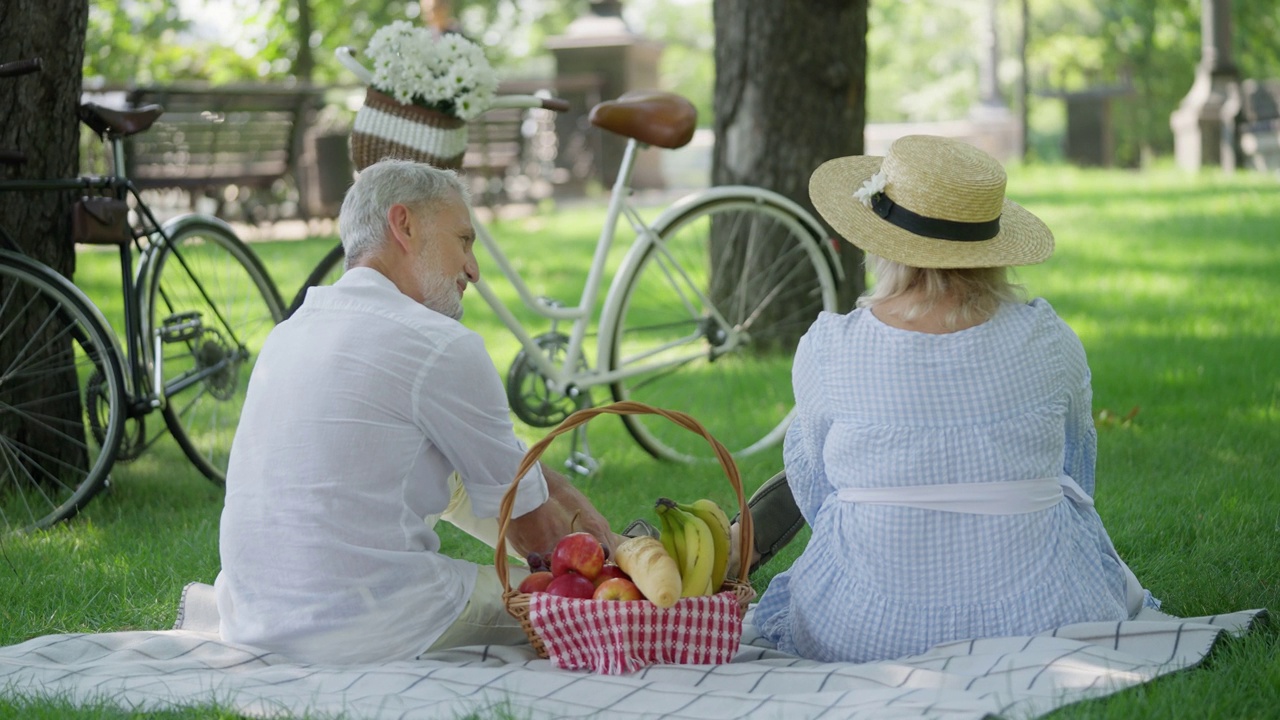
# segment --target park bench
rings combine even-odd
[[[1241,82],[1240,112],[1237,121],[1239,150],[1245,165],[1261,171],[1280,171],[1280,80],[1250,80]]]
[[[140,189],[178,189],[188,192],[193,199],[201,194],[223,202],[228,187],[269,189],[284,178],[296,179],[303,138],[312,114],[322,106],[322,96],[318,90],[240,85],[210,87],[176,85],[132,88],[125,97],[131,108],[152,103],[164,106],[165,113],[147,132],[128,138],[128,173]]]
[[[149,131],[127,138],[128,173],[142,190],[176,189],[186,192],[192,201],[201,196],[213,198],[217,203],[216,214],[221,214],[231,188],[271,190],[278,181],[287,179],[298,185],[310,180],[304,163],[318,160],[304,143],[315,113],[323,106],[323,90],[247,85],[216,86],[172,85],[128,89],[125,102],[131,107],[158,103],[166,110]],[[530,111],[518,109],[494,109],[468,123],[468,146],[463,162],[463,172],[470,178],[477,204],[492,206],[537,195],[529,175],[538,171],[539,152],[544,165],[554,164],[554,118],[530,121]],[[544,80],[504,80],[498,91],[503,94],[531,94],[548,86]],[[326,195],[341,195],[349,181],[334,181],[343,188],[337,190],[321,179]],[[333,206],[331,197],[328,202],[302,202],[299,208]]]

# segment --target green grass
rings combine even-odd
[[[1010,196],[1045,219],[1057,235],[1058,249],[1050,262],[1018,273],[1032,294],[1046,297],[1082,337],[1094,372],[1094,409],[1099,412],[1098,508],[1118,548],[1169,613],[1186,616],[1280,605],[1280,306],[1280,181],[1256,174],[1187,176],[1167,169],[1140,174],[1053,168],[1021,168],[1011,173]],[[37,536],[4,539],[0,561],[0,645],[50,633],[170,628],[180,588],[189,580],[211,582],[218,571],[217,526],[221,493],[197,473],[167,438],[136,462],[116,468],[110,493],[96,499],[77,520]],[[1280,705],[1280,633],[1273,624],[1219,646],[1203,668],[1053,713],[1055,718],[1211,717],[1236,718],[1271,717]],[[600,474],[579,484],[618,527],[647,511],[657,495],[710,496],[728,504],[727,484],[717,467],[674,467],[653,461],[635,446],[617,419],[604,417],[590,424],[590,446],[604,465]],[[576,301],[575,284],[590,256],[599,211],[575,210],[501,222],[494,230],[535,293]],[[257,245],[287,301],[306,272],[334,241],[325,239]],[[499,370],[504,372],[519,348],[474,293],[467,294],[465,322],[483,334]],[[100,705],[79,712],[64,700],[0,699],[0,717],[135,717]],[[114,293],[112,266],[92,268],[103,256],[81,258],[81,277],[96,298]],[[740,467],[749,491],[780,465],[780,449]],[[475,560],[492,562],[491,553],[452,533],[445,533],[446,548]],[[804,536],[757,578],[758,588],[799,552]],[[543,458],[559,465],[569,444],[562,438]],[[546,430],[517,425],[522,438],[541,439]],[[216,708],[205,708],[200,717],[227,717]],[[495,287],[513,304],[515,296],[496,280]],[[482,257],[481,266],[493,279],[492,264]]]

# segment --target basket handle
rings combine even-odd
[[[363,83],[367,85],[372,85],[373,81],[373,74],[354,57],[356,50],[348,46],[341,46],[335,49],[335,55],[340,63],[355,75]]]
[[[541,440],[529,448],[515,474],[515,478],[501,500],[498,519],[498,534],[495,553],[495,570],[507,596],[513,594],[508,577],[508,563],[506,549],[506,530],[514,505],[519,482],[538,460],[554,438],[577,427],[602,414],[623,415],[650,414],[659,415],[705,438],[712,447],[736,495],[740,509],[739,528],[739,580],[744,584],[748,583],[753,537],[753,525],[737,466],[728,450],[697,421],[686,413],[658,408],[634,401],[621,401],[605,406],[585,408],[571,414]]]

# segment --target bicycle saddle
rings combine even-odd
[[[164,113],[163,107],[157,105],[149,105],[130,110],[117,110],[104,107],[91,103],[85,103],[79,106],[79,118],[100,136],[109,133],[121,137],[125,137],[145,131]]]
[[[684,97],[669,92],[655,91],[630,91],[615,100],[601,102],[592,108],[589,117],[590,123],[605,130],[654,146],[670,149],[677,149],[689,143],[695,130],[697,115],[696,108]]]

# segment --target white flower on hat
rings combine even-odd
[[[853,193],[853,197],[862,202],[865,206],[871,207],[873,196],[883,193],[886,187],[887,179],[882,170],[874,174],[857,190]]]

